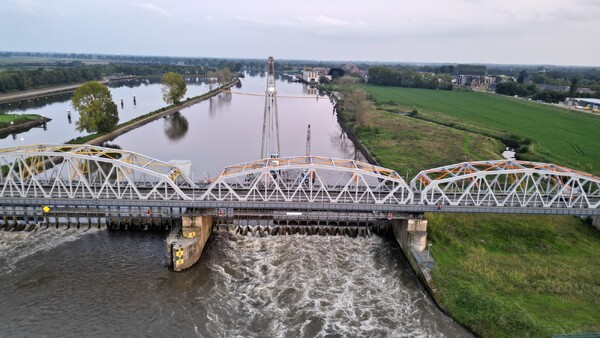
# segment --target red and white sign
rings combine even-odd
[[[222,217],[223,215],[223,213],[222,209],[219,209],[218,212],[218,217]]]
[[[149,208],[146,210],[146,213],[149,217],[151,214],[151,210]]]
[[[392,220],[392,214],[390,211],[387,216],[388,221],[389,220]]]

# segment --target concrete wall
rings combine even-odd
[[[414,229],[426,229],[427,222],[425,219],[417,220],[396,219],[392,221],[392,232],[394,237],[399,244],[411,266],[415,272],[417,276],[433,296],[433,291],[430,286],[431,277],[428,270],[430,270],[433,266],[433,261],[431,256],[425,255],[429,259],[425,260],[423,250],[416,250],[422,247],[414,247],[414,242],[423,243],[422,248],[426,247],[426,231]]]
[[[181,271],[194,265],[199,259],[212,230],[213,222],[212,216],[184,216],[182,219],[182,227],[180,237],[172,241],[170,248],[172,262],[172,266],[175,271]]]
[[[596,228],[600,230],[600,216],[593,216],[592,219],[592,223]]]

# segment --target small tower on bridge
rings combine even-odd
[[[261,153],[261,158],[278,158],[280,154],[279,125],[278,121],[277,94],[274,76],[274,60],[272,56],[268,57],[267,80],[267,84],[265,100],[263,127]]]

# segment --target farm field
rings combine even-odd
[[[457,321],[483,337],[535,337],[571,333],[600,331],[600,288],[597,282],[600,278],[600,261],[594,259],[600,255],[600,231],[578,217],[478,214],[428,213],[428,237],[436,264],[432,271],[433,283],[439,304]],[[377,101],[373,110],[367,114],[366,126],[351,129],[381,164],[411,178],[421,169],[468,160],[498,159],[503,146],[499,140],[508,137],[514,139],[529,137],[534,151],[527,156],[587,171],[589,162],[599,171],[600,140],[595,132],[600,126],[600,118],[567,111],[526,101],[478,93],[363,86]],[[568,149],[575,139],[586,152],[594,152],[589,157]],[[392,112],[409,112],[418,109],[417,117],[400,115]],[[553,149],[554,153],[540,153],[539,149]]]
[[[414,109],[418,111],[417,118],[431,121],[454,128],[470,131],[502,140],[510,139],[519,141],[523,147],[517,156],[521,159],[550,162],[597,174],[600,173],[600,137],[597,136],[600,129],[600,117],[586,113],[567,110],[521,99],[477,92],[451,91],[374,86],[365,85],[361,87],[368,91],[381,109],[409,111]],[[524,139],[530,139],[532,144],[525,144]]]

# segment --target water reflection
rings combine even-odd
[[[78,112],[73,110],[70,100],[73,93],[65,93],[32,99],[28,99],[15,102],[0,104],[0,112],[15,114],[35,114],[52,119],[45,128],[34,128],[20,132],[11,139],[8,135],[0,136],[0,148],[17,146],[22,145],[20,139],[24,138],[28,144],[39,143],[59,144],[74,138],[86,135],[86,133],[76,131],[74,124],[79,118]],[[119,108],[119,121],[127,121],[165,106],[162,96],[162,86],[159,78],[139,78],[130,80],[112,82],[108,85],[114,102]],[[199,96],[207,91],[206,81],[192,78],[188,84],[188,96]],[[121,106],[121,99],[123,99],[123,106]]]
[[[315,97],[318,93],[318,89],[311,85],[303,84],[303,93],[307,95],[315,95]]]
[[[72,98],[72,93],[62,93],[64,94],[51,95],[51,96],[28,99],[23,100],[14,102],[0,104],[0,112],[8,113],[11,112],[17,113],[21,112],[26,113],[25,111],[30,109],[34,109],[42,107],[55,103],[68,101]]]
[[[165,117],[163,126],[165,135],[171,140],[178,140],[184,137],[189,129],[189,122],[180,112],[176,112],[173,114]]]

